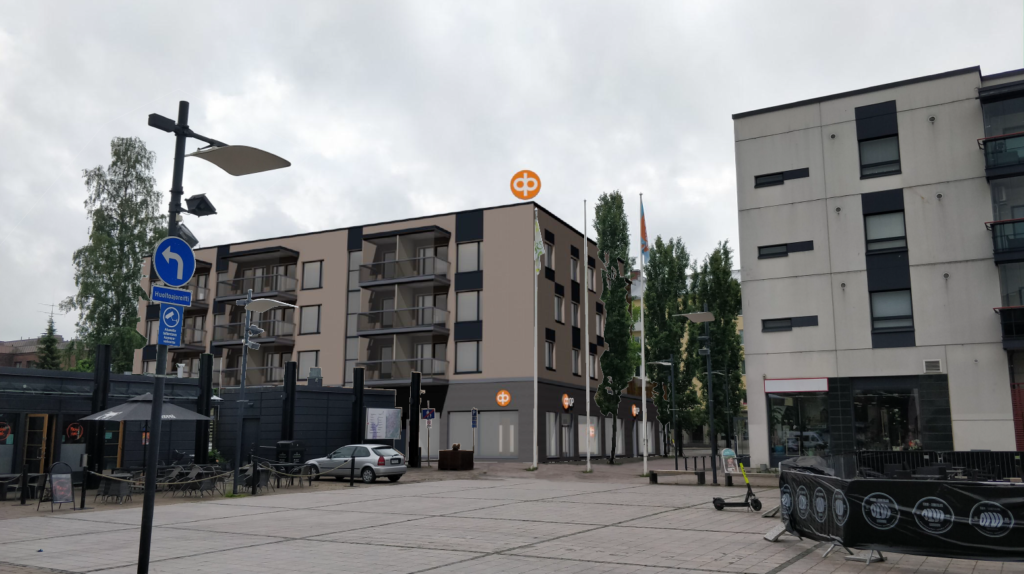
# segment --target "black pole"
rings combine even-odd
[[[408,426],[408,436],[409,440],[408,453],[406,453],[407,462],[410,468],[421,468],[421,458],[419,448],[420,395],[421,387],[421,373],[414,371],[411,374],[409,407]]]
[[[157,345],[157,369],[153,387],[153,399],[150,422],[150,441],[158,447],[149,450],[146,465],[144,501],[142,515],[139,556],[137,574],[148,574],[149,567],[156,485],[157,462],[159,450],[163,400],[168,348],[164,345]],[[189,103],[180,100],[177,123],[174,130],[176,139],[170,203],[168,217],[168,236],[174,237],[178,235],[177,217],[181,209],[183,169],[188,127]]]
[[[285,394],[282,417],[281,440],[294,440],[294,421],[296,405],[297,381],[297,362],[290,361],[285,363],[284,372],[284,388]]]
[[[240,383],[237,404],[235,453],[234,462],[233,494],[237,494],[241,463],[242,451],[242,438],[244,423],[245,393],[245,385],[248,355],[249,338],[251,318],[251,312],[245,309],[244,313],[242,358],[240,372]],[[253,483],[253,491],[255,494],[255,483],[258,476],[255,463],[250,461],[252,468],[251,479]],[[252,302],[252,290],[249,288],[245,304]]]
[[[199,395],[197,401],[197,412],[205,416],[209,416],[212,391],[212,378],[213,355],[204,352],[200,355],[199,374]],[[197,421],[195,445],[195,462],[199,464],[205,464],[209,463],[210,420]]]
[[[732,412],[730,406],[731,382],[730,383],[728,366],[726,366],[724,371],[725,375],[725,397],[727,417],[726,442],[726,448],[733,448],[731,440],[733,431],[732,420]]]
[[[364,368],[360,367],[355,367],[353,374],[352,424],[351,431],[351,442],[355,444],[363,443],[364,429]]]
[[[711,455],[713,484],[717,485],[717,438],[715,430],[714,403],[713,381],[712,376],[711,353],[710,322],[705,322],[705,332],[707,353],[705,353],[706,359],[706,367],[708,382],[708,403],[709,421],[711,440]],[[708,308],[707,301],[704,304],[704,311],[707,312]]]
[[[28,477],[28,466],[22,463],[22,469],[20,481],[20,505],[26,505],[27,499]],[[6,485],[3,487],[6,488]]]
[[[676,394],[674,378],[674,353],[670,357],[670,366],[669,381],[671,393],[672,430],[673,442],[673,449],[675,460],[675,470],[678,470],[679,444],[681,437],[677,425],[677,414]]]

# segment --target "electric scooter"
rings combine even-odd
[[[739,467],[747,486],[747,490],[745,498],[743,502],[726,502],[723,498],[717,497],[713,499],[713,504],[715,509],[720,511],[727,507],[745,507],[754,512],[760,511],[762,507],[761,501],[756,496],[753,492],[742,463],[740,463]]]

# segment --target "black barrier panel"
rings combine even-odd
[[[859,479],[849,480],[797,471],[785,471],[780,478],[782,519],[789,530],[818,541],[837,542],[848,548],[853,548],[971,560],[1024,561],[1024,486],[960,481]]]

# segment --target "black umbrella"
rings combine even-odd
[[[90,415],[78,420],[85,421],[108,421],[112,422],[125,421],[150,421],[153,400],[150,392],[139,396],[131,398],[127,403]],[[213,420],[208,417],[170,403],[164,403],[162,411],[162,421],[186,421]]]

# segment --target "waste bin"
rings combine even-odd
[[[305,462],[305,448],[298,441],[290,440],[277,441],[276,450],[276,459],[278,462],[299,463]]]

